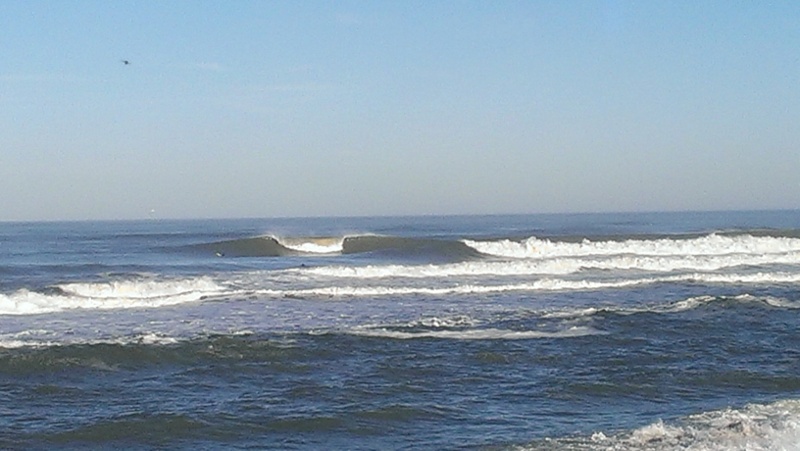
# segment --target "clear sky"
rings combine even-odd
[[[800,1],[559,1],[85,1],[7,0],[0,2],[0,220],[24,220],[574,212],[800,208]]]

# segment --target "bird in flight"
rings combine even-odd
[[[128,60],[121,60],[121,62],[125,65],[130,65],[130,61]]]

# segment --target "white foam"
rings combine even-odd
[[[457,294],[483,294],[518,291],[552,291],[575,290],[589,290],[609,288],[617,288],[651,282],[647,280],[622,280],[606,282],[597,282],[582,280],[573,281],[554,279],[543,279],[528,283],[497,285],[466,284],[441,287],[378,286],[359,287],[355,286],[332,286],[293,290],[257,290],[256,293],[264,295],[282,297],[324,296],[329,297],[352,297],[406,295],[422,295],[439,296]]]
[[[147,333],[136,336],[129,340],[118,340],[118,344],[128,344],[132,342],[140,344],[153,345],[159,345],[174,344],[180,341],[176,338],[168,336],[162,334],[152,333]]]
[[[39,348],[55,346],[62,344],[52,341],[32,340],[22,340],[4,339],[0,339],[0,348],[10,349],[29,348]]]
[[[558,261],[527,261],[521,260],[508,262],[480,261],[438,265],[389,265],[356,267],[348,266],[330,266],[310,268],[304,271],[310,274],[330,277],[343,278],[371,279],[396,277],[417,278],[424,278],[497,275],[506,276],[536,274],[569,274],[580,269],[581,262],[564,260]]]
[[[400,339],[404,340],[426,338],[461,340],[508,340],[579,337],[590,335],[598,335],[604,333],[588,327],[572,327],[564,330],[552,332],[544,331],[522,331],[492,328],[482,329],[442,330],[406,331],[384,328],[353,328],[347,332],[351,334],[370,337]]]
[[[75,345],[113,344],[124,345],[134,344],[157,345],[166,345],[179,343],[181,339],[154,332],[143,333],[132,336],[111,338],[75,338],[62,336],[57,341],[44,339],[43,337],[33,334],[30,339],[24,335],[30,335],[26,332],[4,336],[0,336],[0,348],[12,349],[17,348],[37,348],[58,346]],[[46,335],[53,336],[53,334],[43,334]]]
[[[508,292],[541,291],[584,291],[631,287],[659,283],[691,282],[696,283],[729,284],[755,284],[800,283],[800,273],[772,273],[761,272],[752,274],[731,274],[695,273],[656,277],[634,277],[605,280],[565,279],[548,277],[528,282],[504,284],[486,284],[476,283],[450,284],[443,286],[415,286],[401,283],[378,286],[332,285],[311,288],[282,290],[276,289],[253,290],[257,294],[278,297],[301,297],[308,296],[341,297],[389,296],[398,295],[418,295],[441,296],[457,294],[486,294]],[[441,281],[436,281],[434,285],[439,285]]]
[[[777,273],[758,272],[753,274],[705,274],[701,273],[671,278],[667,278],[667,282],[670,279],[703,282],[725,284],[750,284],[779,283],[783,284],[800,282],[800,273],[775,272]]]
[[[706,236],[690,239],[674,239],[607,241],[594,241],[586,240],[576,243],[554,241],[532,237],[522,241],[503,240],[487,241],[463,240],[465,244],[487,255],[515,258],[533,258],[578,257],[610,255],[681,256],[693,255],[698,256],[744,254],[748,255],[777,254],[800,251],[800,239],[781,237],[757,237],[749,235],[731,236],[712,234]]]
[[[278,243],[287,248],[305,253],[322,254],[342,253],[343,249],[345,237],[322,238],[318,237],[296,238],[287,238],[272,236]]]
[[[800,451],[800,400],[783,400],[770,404],[753,404],[740,409],[728,409],[708,412],[690,416],[675,422],[665,422],[661,420],[631,431],[612,434],[598,431],[587,437],[554,438],[546,439],[543,447],[541,443],[520,449],[584,450],[659,451]]]
[[[464,315],[456,315],[458,316],[439,318],[441,317],[433,317],[421,319],[410,324],[411,327],[415,327],[444,328],[464,327],[469,326],[474,326],[478,323],[474,319]]]
[[[740,409],[728,409],[694,415],[674,424],[666,424],[660,421],[638,429],[628,434],[610,436],[600,433],[594,434],[591,440],[594,444],[603,446],[595,449],[619,449],[665,451],[690,449],[700,451],[746,450],[751,451],[800,451],[800,400],[784,400],[771,404],[763,405],[753,404]]]
[[[177,280],[127,280],[93,283],[76,283],[59,285],[60,292],[52,294],[22,289],[9,294],[0,294],[0,314],[11,315],[40,314],[75,309],[110,309],[159,307],[197,301],[205,297],[223,293],[225,289],[207,277]]]
[[[190,293],[220,292],[221,287],[209,278],[205,277],[200,278],[173,280],[125,280],[94,283],[78,283],[62,284],[58,286],[64,293],[81,297],[101,299],[151,299],[169,297]]]
[[[611,270],[632,270],[656,272],[689,271],[713,271],[734,267],[776,264],[789,265],[800,265],[800,252],[793,251],[788,253],[770,254],[740,254],[705,256],[685,255],[655,256],[622,255],[598,257],[564,257],[532,259],[517,259],[506,261],[473,261],[440,265],[392,265],[356,267],[348,266],[328,266],[302,269],[309,274],[329,277],[344,278],[371,279],[396,277],[421,278],[475,276],[559,275],[565,275],[588,269]]]

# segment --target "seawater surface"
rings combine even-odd
[[[799,450],[800,438],[800,211],[766,212],[660,213],[560,215],[34,223],[0,223],[0,449],[506,449],[529,450]]]

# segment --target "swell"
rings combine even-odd
[[[301,365],[306,358],[313,358],[314,348],[288,343],[280,337],[273,336],[219,335],[183,341],[161,340],[158,344],[144,342],[75,344],[7,349],[0,348],[0,374],[6,377],[27,377],[38,374],[55,374],[66,371],[112,372],[125,371],[138,371],[147,367],[173,366],[184,367],[203,367],[209,364],[252,362],[266,362],[275,369],[290,370],[292,365]]]
[[[244,238],[192,245],[186,249],[223,257],[267,257],[300,256],[343,255],[374,253],[387,254],[398,257],[409,256],[430,258],[431,261],[453,261],[478,256],[479,252],[460,241],[437,239],[401,237],[374,235],[354,235],[338,237],[285,237],[265,236]]]

